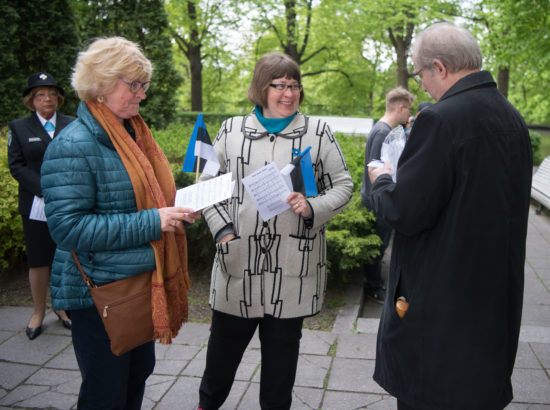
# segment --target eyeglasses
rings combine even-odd
[[[36,94],[35,94],[34,98],[36,98],[42,100],[47,98],[54,99],[58,97],[58,93],[56,92],[50,92],[46,93],[44,92],[40,92]]]
[[[285,91],[288,87],[292,92],[297,93],[302,91],[304,87],[300,84],[288,84],[276,83],[272,83],[268,85],[274,88],[277,92],[281,93]]]
[[[140,89],[143,89],[144,93],[149,89],[151,82],[149,81],[143,83],[138,81],[130,81],[123,78],[120,79],[125,83],[129,85],[131,92],[136,93],[138,93]]]
[[[427,67],[424,67],[417,71],[412,73],[411,76],[417,83],[418,85],[422,85],[422,81],[423,81],[421,77],[421,72]]]

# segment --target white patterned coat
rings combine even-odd
[[[210,306],[215,310],[241,317],[250,318],[271,315],[278,318],[288,318],[309,316],[318,313],[322,306],[327,282],[325,231],[324,223],[343,210],[352,197],[353,184],[343,154],[329,127],[323,120],[298,113],[288,126],[280,133],[270,134],[260,123],[253,112],[245,117],[233,117],[224,122],[213,144],[220,162],[220,174],[231,172],[236,183],[231,199],[204,210],[204,215],[213,236],[232,223],[236,238],[228,242],[218,244],[212,270],[210,301]],[[249,195],[244,190],[242,179],[273,161],[280,170],[292,160],[292,149],[297,148],[302,151],[310,145],[318,196],[307,198],[314,215],[312,226],[308,227],[303,218],[288,210],[264,223]],[[205,175],[201,179],[212,178]]]

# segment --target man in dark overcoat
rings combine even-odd
[[[518,344],[522,307],[525,251],[532,169],[532,151],[527,127],[521,115],[498,90],[490,72],[480,71],[482,58],[478,43],[468,31],[447,23],[440,23],[428,28],[416,38],[412,56],[415,73],[420,79],[423,88],[437,103],[423,110],[416,122],[398,164],[396,184],[392,181],[388,167],[368,169],[373,186],[371,197],[375,209],[395,230],[387,294],[379,329],[374,379],[397,400],[398,409],[449,409],[488,410],[504,408],[513,398],[511,378]],[[395,308],[399,297],[405,299],[406,314],[400,316]]]

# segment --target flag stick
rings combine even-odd
[[[196,157],[196,171],[195,184],[198,183],[199,176],[200,162],[201,160],[200,153],[202,142],[198,147],[198,153]]]

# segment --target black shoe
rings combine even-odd
[[[54,312],[60,321],[62,321],[63,326],[68,329],[70,330],[72,328],[72,324],[71,320],[63,320],[57,312]]]
[[[383,305],[385,299],[385,295],[384,291],[380,289],[381,290],[373,291],[366,291],[365,293],[367,298],[375,303]]]
[[[39,327],[33,328],[27,327],[26,330],[26,334],[29,339],[32,340],[39,336],[41,334],[42,328],[40,325]]]

